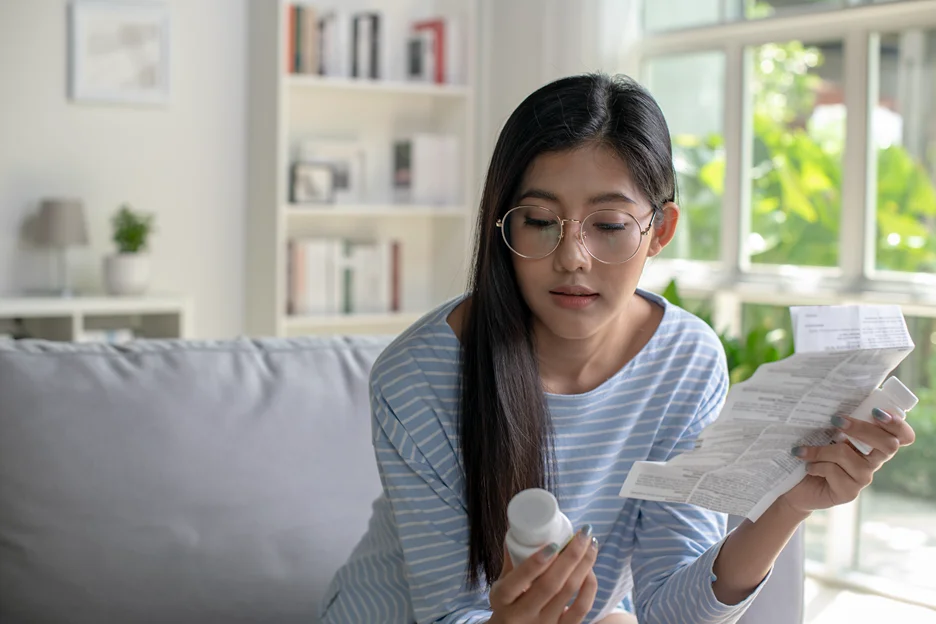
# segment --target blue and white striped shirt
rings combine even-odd
[[[554,430],[559,504],[576,528],[590,522],[601,545],[594,569],[598,582],[597,597],[585,622],[596,621],[619,607],[636,614],[642,624],[727,624],[738,619],[754,595],[734,607],[720,603],[712,591],[713,565],[726,532],[726,516],[692,506],[627,499],[617,496],[632,464],[639,460],[663,461],[691,448],[695,438],[719,413],[729,387],[723,349],[715,333],[700,319],[654,294],[639,290],[638,294],[664,307],[663,321],[646,346],[615,375],[590,392],[574,395],[546,394]],[[374,447],[384,491],[375,503],[369,528],[345,565],[337,573],[324,599],[322,617],[326,623],[421,623],[475,624],[491,617],[486,592],[465,589],[469,532],[464,499],[457,420],[459,371],[459,341],[445,319],[462,297],[438,307],[396,338],[375,363],[370,376]]]

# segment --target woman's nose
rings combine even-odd
[[[581,224],[577,222],[566,222],[563,226],[563,235],[558,248],[555,253],[555,267],[559,270],[570,272],[587,269],[591,263],[591,257],[585,247]]]

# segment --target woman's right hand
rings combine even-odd
[[[494,583],[489,594],[492,614],[489,624],[576,624],[580,623],[591,609],[597,590],[597,581],[593,571],[598,549],[597,542],[591,537],[591,527],[586,525],[557,557],[554,545],[547,546],[514,569],[508,553],[505,552],[504,564],[500,578]]]

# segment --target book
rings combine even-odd
[[[362,239],[333,237],[292,238],[288,243],[287,260],[287,313],[291,315],[323,315],[369,313],[385,313],[401,310],[400,242],[395,239]]]
[[[376,79],[381,78],[380,64],[381,58],[380,52],[381,44],[381,14],[374,12],[354,14],[353,20],[352,41],[352,77]]]
[[[460,184],[461,146],[459,138],[455,135],[431,133],[415,133],[409,136],[400,138],[394,141],[392,150],[393,160],[393,182],[394,200],[399,203],[450,206],[460,204],[461,192]]]

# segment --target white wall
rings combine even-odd
[[[480,134],[479,140],[480,172],[484,175],[500,128],[517,105],[534,90],[550,81],[566,75],[590,71],[625,72],[633,70],[622,63],[623,53],[639,34],[637,0],[482,0],[482,10]]]
[[[0,5],[0,294],[8,295],[22,288],[49,286],[48,257],[23,247],[19,241],[20,226],[42,196],[57,194],[82,197],[86,205],[91,247],[74,255],[75,283],[99,292],[101,257],[111,251],[109,217],[121,202],[128,201],[140,210],[156,212],[158,230],[152,241],[154,292],[182,294],[192,296],[197,337],[230,337],[243,331],[244,268],[246,45],[245,0],[167,0],[172,18],[172,95],[169,107],[152,109],[71,103],[67,98],[67,0],[1,0]]]

